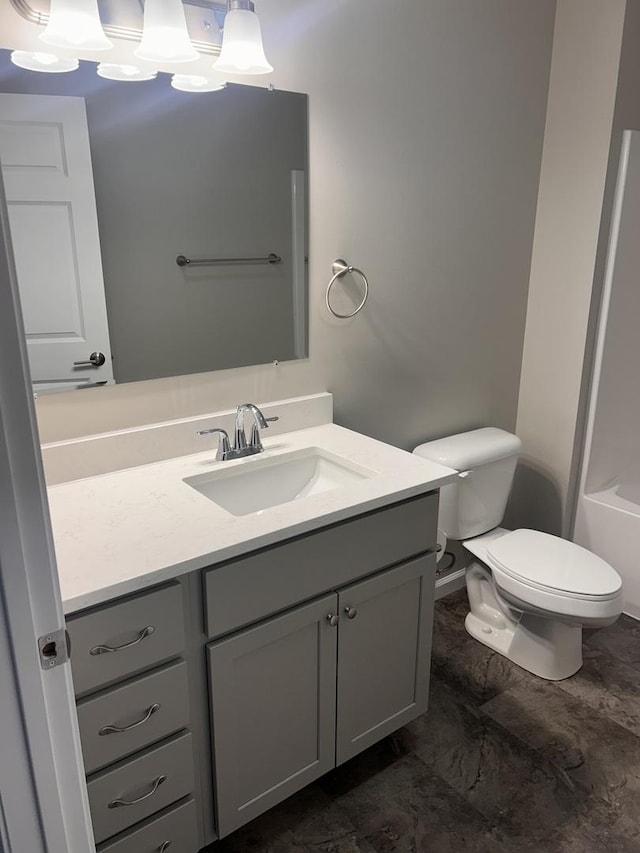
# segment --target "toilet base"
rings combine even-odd
[[[465,618],[465,628],[472,637],[526,670],[544,679],[556,681],[565,679],[576,673],[582,667],[582,625],[572,625],[540,615],[517,611],[501,601],[496,592],[490,573],[476,562],[467,571],[467,588],[471,610]]]

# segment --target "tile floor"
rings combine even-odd
[[[466,593],[462,591],[436,604],[430,704],[428,713],[211,848],[212,853],[472,853],[640,853],[640,624],[624,616],[613,626],[585,635],[584,667],[575,677],[560,683],[549,683],[530,675],[470,638],[465,632]]]

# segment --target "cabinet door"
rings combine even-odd
[[[431,646],[435,569],[435,555],[425,555],[375,577],[349,587],[339,593],[339,655],[338,662],[336,763],[340,764],[421,714],[427,709]]]
[[[332,594],[224,640],[208,645],[218,832],[223,837],[334,767],[336,653],[338,629],[331,625],[327,617],[336,614],[337,596]]]

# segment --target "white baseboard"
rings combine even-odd
[[[449,594],[465,587],[465,568],[462,568],[440,578],[436,578],[435,589],[435,599],[437,600],[444,597]]]

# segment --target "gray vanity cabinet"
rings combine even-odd
[[[332,594],[208,646],[214,763],[217,798],[218,835],[223,837],[331,769],[335,763],[335,695],[337,632],[329,617],[336,617],[337,596]]]
[[[77,698],[181,654],[185,644],[181,588],[177,583],[172,583],[140,595],[129,596],[107,606],[88,610],[68,620],[67,628],[71,640],[73,679]]]
[[[432,492],[401,501],[240,556],[172,581],[68,616],[73,672],[90,804],[98,853],[192,852],[230,833],[425,711],[427,703],[435,570],[437,495]]]
[[[426,555],[341,590],[338,597],[340,614],[337,683],[336,765],[340,764],[407,723],[427,710],[434,592],[435,555]]]
[[[218,831],[221,838],[426,710],[427,704],[435,556],[427,554],[359,582],[208,646]]]
[[[189,699],[190,673],[185,627],[188,623],[182,584],[173,582],[69,616],[67,627],[71,640],[71,657],[90,808],[97,850],[112,850],[116,853],[152,853],[170,848],[178,853],[194,853],[201,846],[199,821],[189,823],[197,812],[197,776],[198,728],[194,729]]]

